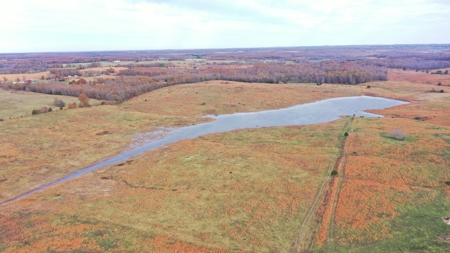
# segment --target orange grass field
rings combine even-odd
[[[235,83],[224,85],[217,81],[197,84],[183,85],[157,90],[133,99],[120,105],[98,106],[59,111],[22,118],[5,119],[1,124],[0,140],[3,144],[0,148],[0,180],[5,178],[0,185],[0,201],[6,200],[20,193],[52,181],[68,173],[87,166],[101,159],[121,152],[130,144],[137,133],[152,131],[162,126],[184,126],[209,120],[197,117],[209,114],[265,110],[285,107],[301,103],[314,101],[321,98],[358,95],[359,87],[346,87],[330,86],[319,89],[312,85],[285,85],[247,84]],[[43,95],[51,103],[51,96]],[[9,96],[13,97],[15,93],[8,93],[5,99]],[[18,103],[11,103],[11,107],[17,107]]]
[[[250,129],[208,135],[171,144],[124,163],[104,168],[0,207],[0,252],[45,252],[49,251],[92,252],[302,252],[446,252],[450,246],[443,241],[443,236],[450,235],[450,228],[440,218],[450,215],[449,161],[450,157],[450,90],[443,93],[427,93],[434,86],[434,76],[419,72],[422,83],[411,83],[394,70],[395,80],[361,85],[259,84],[208,82],[163,88],[135,98],[122,104],[67,110],[0,122],[2,129],[0,133],[0,202],[124,150],[138,133],[151,131],[159,127],[189,125],[208,120],[197,116],[273,109],[339,96],[370,95],[410,100],[410,104],[373,112],[386,116],[382,118],[346,118],[320,125]],[[406,134],[405,140],[394,140],[390,133],[401,128]],[[331,169],[338,169],[338,177],[329,177]],[[342,137],[345,130],[350,134],[347,138]]]

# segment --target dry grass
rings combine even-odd
[[[324,167],[329,164],[336,133],[340,127],[324,125],[316,127],[331,130],[303,130],[299,128],[282,128],[275,130],[250,130],[237,133],[213,136],[214,142],[199,138],[171,145],[170,158],[160,161],[168,151],[163,149],[140,161],[129,176],[120,171],[120,182],[127,181],[138,188],[129,187],[121,183],[116,186],[92,181],[87,185],[80,186],[81,196],[76,194],[77,190],[69,187],[72,197],[63,201],[75,201],[87,198],[86,188],[93,193],[113,194],[119,201],[127,195],[138,196],[142,194],[154,200],[150,202],[144,201],[140,216],[128,220],[131,205],[116,213],[121,219],[111,216],[118,207],[105,205],[105,210],[91,209],[96,200],[102,203],[108,199],[91,199],[92,203],[86,206],[80,205],[79,213],[100,213],[122,225],[143,228],[135,218],[146,216],[154,203],[171,208],[175,214],[170,224],[180,223],[183,215],[190,219],[180,231],[167,227],[150,232],[198,245],[220,247],[236,247],[263,250],[279,247],[285,249],[289,246],[296,234],[296,229],[308,207]],[[206,120],[198,117],[206,114],[251,111],[280,108],[304,102],[310,102],[323,98],[358,94],[359,87],[300,85],[275,85],[208,82],[166,88],[149,93],[117,106],[103,106],[79,109],[2,122],[7,130],[0,133],[0,139],[5,144],[0,151],[1,175],[1,199],[4,200],[93,163],[98,160],[121,151],[129,144],[134,133],[149,131],[159,126],[179,126],[202,122]],[[160,176],[173,165],[173,174],[160,186],[146,164],[159,165]],[[183,210],[179,203],[189,203],[195,195],[200,197],[196,207],[211,206],[198,214],[192,213],[192,209]],[[163,209],[157,213],[164,216],[152,216],[142,223],[150,226],[162,227],[168,214]],[[192,155],[201,154],[199,163],[193,166],[187,175],[186,151]],[[211,225],[218,216],[223,220],[206,235],[203,228],[208,220]],[[148,184],[169,189],[156,191],[164,195],[154,195],[155,189],[140,189]],[[135,173],[140,174],[150,182],[133,182]],[[184,232],[195,230],[201,240]],[[246,241],[237,240],[244,232],[248,234]],[[208,186],[211,177],[217,177],[214,186]],[[227,241],[221,241],[221,233],[227,234]],[[204,217],[204,222],[193,222],[199,217]],[[262,234],[253,229],[269,230]],[[291,143],[301,143],[299,147],[293,147]],[[315,135],[311,132],[323,132],[323,135]],[[96,135],[105,131],[111,134]],[[274,221],[266,225],[266,219]],[[227,201],[217,204],[218,199]],[[181,189],[172,193],[172,188]],[[293,195],[299,195],[294,199],[289,198]]]
[[[345,168],[345,177],[336,211],[334,231],[330,231],[334,236],[329,238],[327,251],[341,252],[347,252],[349,247],[357,251],[368,251],[364,247],[378,241],[389,241],[403,244],[406,240],[414,238],[422,243],[432,244],[437,237],[442,235],[438,226],[427,227],[430,222],[426,220],[434,218],[425,216],[425,210],[433,209],[429,205],[435,202],[442,204],[450,201],[449,196],[445,197],[449,189],[445,182],[449,180],[448,175],[449,143],[444,136],[450,136],[450,129],[446,127],[427,123],[406,118],[386,118],[377,122],[370,119],[357,119],[353,130],[348,137],[347,158]],[[408,219],[400,218],[408,213],[408,209],[412,206],[422,212],[422,217],[414,224],[416,229],[424,232],[421,238],[416,238],[416,234],[406,235]],[[389,131],[399,128],[407,133],[406,141],[395,140],[389,136]],[[395,252],[395,248],[388,244],[376,251]],[[438,208],[443,216],[449,213],[442,210]],[[441,253],[440,245],[436,247],[436,251]],[[450,232],[448,228],[441,226],[440,230],[444,229]],[[418,246],[410,243],[410,249]]]
[[[371,89],[361,86],[292,84],[278,85],[208,82],[170,87],[144,94],[118,106],[104,106],[72,110],[0,123],[7,130],[0,133],[0,140],[8,145],[0,147],[1,174],[0,191],[4,199],[125,149],[134,133],[149,131],[159,126],[183,126],[206,121],[198,116],[204,115],[275,109],[332,97],[366,94],[410,100],[411,104],[374,112],[387,115],[380,119],[357,118],[351,126],[347,141],[342,185],[330,184],[331,188],[338,192],[336,205],[325,211],[330,226],[321,226],[315,252],[399,252],[403,248],[412,251],[429,248],[436,252],[444,252],[445,248],[437,242],[439,236],[450,234],[449,227],[439,219],[449,214],[447,209],[450,198],[450,189],[445,183],[448,179],[450,132],[450,98],[448,94],[427,93],[435,80],[424,79],[431,84],[411,83],[397,76],[395,80],[370,83]],[[111,166],[5,206],[0,207],[0,232],[0,249],[9,252],[36,252],[48,250],[84,251],[239,252],[288,252],[297,236],[299,227],[315,197],[320,181],[327,177],[324,173],[336,157],[338,142],[345,120],[320,125],[244,130],[206,136],[178,142],[148,153],[120,166]],[[407,134],[404,142],[389,138],[389,131],[400,128]],[[96,135],[107,130],[110,135]]]
[[[8,82],[12,82],[17,81],[17,79],[21,80],[28,79],[39,81],[40,81],[43,75],[46,79],[50,74],[49,70],[44,72],[31,73],[19,74],[0,74],[0,83],[4,82],[3,78],[6,77],[8,80]],[[124,70],[128,68],[124,67],[116,67],[110,66],[112,67],[103,67],[89,68],[80,70],[83,74],[83,72],[96,71],[106,71],[106,69],[111,68],[115,70],[115,73],[105,76],[89,77],[82,77],[86,80],[94,80],[100,77],[103,78],[111,78],[115,75],[121,70]],[[81,77],[75,78],[74,79],[73,77],[68,80],[77,80],[81,78],[83,78]]]
[[[222,84],[218,81],[198,84],[182,85],[157,90],[141,96],[118,106],[112,105],[60,111],[23,118],[8,120],[0,123],[5,130],[0,132],[0,141],[5,144],[0,147],[0,163],[3,167],[0,173],[0,177],[7,180],[0,183],[0,200],[5,200],[42,184],[47,183],[68,173],[88,166],[98,160],[120,152],[130,144],[134,134],[153,130],[161,126],[184,126],[209,120],[197,116],[215,113],[228,113],[279,108],[299,103],[313,101],[320,98],[355,94],[358,87],[317,87],[313,85],[280,85],[248,84]],[[15,93],[2,91],[6,111],[16,111],[25,110],[44,101],[51,104],[55,96],[32,93]],[[202,106],[201,101],[207,101],[206,105]],[[106,131],[110,134],[98,135]]]
[[[122,166],[112,166],[35,195],[17,204],[36,207],[35,202],[45,207],[34,209],[37,213],[51,206],[53,215],[78,216],[80,220],[94,220],[103,224],[133,228],[143,233],[165,237],[200,247],[223,249],[237,249],[246,251],[267,252],[271,250],[288,251],[297,234],[299,226],[312,203],[320,181],[329,176],[324,173],[335,156],[338,141],[344,121],[313,126],[273,128],[236,131],[228,133],[210,135],[195,139],[182,141],[146,154],[138,159]],[[65,235],[61,228],[53,232],[58,239],[70,240],[71,235]],[[108,239],[122,241],[121,234],[112,234]],[[31,245],[44,243],[41,237],[30,242]],[[111,180],[101,180],[101,175],[110,175]],[[164,243],[154,242],[152,247],[162,247]],[[45,227],[55,227],[47,221],[41,224]],[[180,247],[179,251],[186,251],[186,248]]]
[[[121,105],[123,109],[155,114],[175,116],[183,115],[192,117],[215,114],[231,114],[237,112],[249,112],[283,108],[292,106],[298,104],[312,102],[328,98],[347,96],[358,96],[361,92],[361,86],[326,85],[318,86],[314,84],[279,84],[275,85],[267,84],[229,82],[217,81],[201,82],[203,83],[179,85],[157,90],[132,99]]]
[[[405,71],[399,70],[389,70],[389,80],[392,81],[399,81],[412,83],[423,84],[428,84],[437,85],[439,81],[440,82],[444,85],[450,85],[450,75],[427,74],[426,72]],[[440,69],[444,71],[446,69]],[[434,72],[436,71],[432,71],[430,72]]]
[[[106,71],[106,70],[111,68],[115,70],[115,73],[119,72],[121,70],[125,70],[129,68],[125,67],[96,67],[94,68],[89,68],[80,70],[81,72],[98,71]]]
[[[392,97],[396,96],[413,101],[413,103],[384,110],[374,110],[375,113],[383,113],[386,117],[380,120],[356,118],[349,135],[346,153],[345,174],[339,194],[339,199],[332,222],[335,227],[321,227],[316,250],[320,252],[389,252],[422,251],[445,252],[445,244],[437,243],[437,238],[450,233],[450,228],[438,221],[439,217],[448,215],[448,202],[450,198],[450,187],[444,183],[449,181],[450,131],[449,124],[450,94],[428,94],[423,92],[428,89],[429,84],[411,84],[400,80],[374,84],[374,92]],[[407,134],[404,140],[397,140],[389,134],[399,128]]]
[[[51,72],[47,71],[45,72],[32,73],[20,74],[0,74],[0,82],[4,82],[3,77],[6,77],[8,80],[8,82],[12,82],[17,80],[15,79],[19,79],[21,80],[26,79],[39,80],[43,76],[47,77],[50,73]]]
[[[51,107],[54,111],[60,109],[53,105],[54,99],[59,98],[63,100],[66,104],[75,102],[78,103],[79,101],[77,97],[65,96],[58,96],[36,93],[20,91],[4,90],[0,88],[0,118],[3,118],[5,120],[10,119],[14,119],[31,116],[31,112],[35,109],[39,109],[43,107]],[[91,99],[89,104],[95,105],[101,103],[97,100]]]

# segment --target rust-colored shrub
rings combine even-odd
[[[76,109],[77,107],[77,105],[74,101],[73,103],[69,103],[68,105],[68,109]]]
[[[79,95],[78,99],[80,100],[79,107],[88,107],[90,106],[89,101],[89,97],[86,96],[88,95],[86,95],[82,93],[82,94]]]

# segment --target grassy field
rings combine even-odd
[[[110,62],[104,61],[100,62],[101,66],[104,67],[114,67],[120,65],[131,65],[162,64],[167,64],[174,65],[177,67],[184,67],[201,66],[206,64],[207,62],[206,60],[193,58],[191,59],[179,60],[175,61],[171,61],[163,59],[154,60],[146,61],[130,61]],[[87,67],[92,63],[74,63],[72,64],[77,66],[80,65],[86,67]],[[227,63],[232,61],[217,60],[219,61],[214,61],[217,62],[222,62]]]
[[[450,215],[450,187],[445,183],[450,181],[450,159],[449,124],[450,94],[426,93],[430,85],[394,81],[385,84],[377,83],[372,91],[384,95],[396,96],[414,101],[410,104],[375,112],[387,115],[384,119],[376,122],[372,119],[357,118],[353,124],[347,142],[345,153],[345,165],[341,173],[342,187],[338,189],[338,200],[336,207],[331,207],[327,219],[320,228],[315,246],[316,252],[447,252],[450,246],[442,241],[442,237],[450,234],[450,227],[441,221],[441,217]],[[395,140],[390,133],[399,128],[407,135],[405,140]]]
[[[28,79],[39,80],[43,76],[47,77],[50,73],[51,72],[48,71],[44,72],[31,73],[19,74],[0,74],[0,78],[1,82],[5,81],[3,79],[4,77],[8,79],[8,82],[13,82],[17,80],[18,78],[19,80]]]
[[[344,88],[326,87],[319,89],[313,85],[280,85],[250,84],[244,88],[244,84],[239,83],[223,84],[218,81],[197,84],[183,85],[156,90],[133,99],[120,105],[97,106],[72,110],[55,111],[30,117],[8,119],[1,123],[4,130],[0,132],[0,140],[3,144],[0,148],[0,163],[2,167],[0,178],[4,180],[0,185],[0,200],[5,200],[43,184],[50,182],[66,174],[88,166],[101,159],[121,152],[131,143],[135,134],[151,131],[163,126],[168,127],[185,126],[209,120],[198,116],[218,113],[229,113],[281,108],[299,103],[309,102],[325,97],[356,95],[359,88],[355,87]],[[30,96],[26,100],[34,105],[52,103],[55,96],[32,93],[14,93],[3,91],[4,96],[5,112],[30,110],[22,97]],[[256,96],[250,96],[253,89]],[[75,98],[67,97],[68,101]],[[289,96],[284,96],[288,90]]]
[[[50,208],[53,216],[76,217],[79,225],[85,226],[84,234],[89,230],[105,230],[104,226],[127,227],[148,237],[163,237],[200,248],[221,249],[251,252],[266,252],[277,249],[284,252],[289,250],[297,235],[298,229],[314,198],[320,181],[329,177],[326,171],[336,152],[336,147],[344,120],[318,126],[271,128],[210,135],[195,139],[182,141],[157,150],[124,165],[109,167],[36,195],[25,201],[20,201],[24,208],[39,203],[40,207],[32,211],[46,213]],[[53,251],[62,249],[47,244],[48,237],[69,239],[64,232],[71,229],[48,221],[52,219],[46,214],[37,217],[33,212],[34,222],[40,224],[29,229],[27,234],[34,234],[35,238],[29,238],[30,245],[22,249],[32,251],[41,244],[49,246]],[[118,251],[131,250],[125,243],[121,233],[112,233],[107,236],[108,240],[116,242],[113,249]],[[90,250],[97,248],[108,249],[92,240],[87,244],[73,240],[71,250],[79,249]],[[163,250],[167,245],[167,241],[152,241],[146,247]],[[52,231],[44,237],[38,230],[42,225]],[[23,247],[12,241],[7,245],[13,250]],[[12,227],[5,230],[9,237],[16,236]],[[136,237],[134,247],[147,244]],[[187,250],[176,242],[179,251]],[[102,225],[92,226],[92,220]],[[109,180],[101,180],[106,174]],[[91,243],[93,248],[87,247]]]
[[[181,115],[189,117],[218,114],[230,114],[238,112],[251,112],[289,107],[298,104],[311,102],[328,98],[347,96],[358,96],[362,91],[360,86],[324,85],[320,88],[313,84],[287,84],[279,85],[246,83],[213,81],[194,84],[179,85],[157,90],[132,99],[120,105],[119,107],[126,110],[147,113],[156,113],[160,115],[179,117]]]
[[[31,73],[17,74],[0,74],[0,83],[4,82],[3,77],[7,78],[8,82],[13,82],[17,81],[18,78],[21,82],[21,80],[28,79],[34,80],[38,83],[43,82],[48,82],[45,80],[41,80],[42,76],[44,76],[44,78],[48,78],[50,74],[50,71],[46,71],[44,72]],[[87,68],[79,71],[83,73],[91,71],[104,71],[108,68],[111,68],[115,70],[115,73],[117,73],[121,70],[124,70],[128,68],[124,67],[113,67],[117,64],[106,64],[102,67],[88,68],[89,63],[85,63],[87,64],[80,64],[85,66]],[[110,78],[114,76],[114,74],[110,75],[101,76],[93,77],[84,77],[87,80],[93,80],[99,77],[104,78]],[[73,80],[77,80],[83,77],[74,78],[73,77],[68,79],[69,81]],[[71,68],[65,68],[68,69],[75,69],[75,67]]]
[[[410,118],[403,118],[396,116],[375,123],[368,119],[357,119],[349,136],[347,146],[344,182],[340,191],[338,204],[335,211],[333,231],[322,232],[330,237],[326,240],[323,235],[319,244],[325,241],[322,252],[444,252],[450,245],[438,242],[439,237],[450,234],[450,227],[442,222],[440,217],[450,215],[449,194],[449,187],[445,182],[449,182],[449,145],[448,138],[450,132],[447,126],[427,123]],[[407,134],[406,140],[402,141],[392,139],[388,134],[393,129],[403,129]]]
[[[389,80],[392,81],[405,81],[409,83],[429,84],[436,85],[437,85],[439,81],[443,85],[449,86],[450,84],[450,75],[434,74],[427,74],[423,72],[410,71],[394,70],[390,70],[389,73]],[[436,70],[432,70],[431,72],[436,72]],[[444,70],[446,69],[441,69]]]
[[[450,215],[450,187],[444,183],[449,181],[450,135],[450,94],[427,92],[433,84],[410,83],[396,76],[397,80],[370,83],[370,90],[366,86],[291,84],[276,85],[211,82],[167,87],[134,98],[120,105],[101,106],[70,110],[1,122],[0,141],[7,144],[0,147],[0,200],[4,200],[124,150],[138,133],[150,131],[163,126],[185,126],[209,120],[198,116],[275,109],[332,97],[363,95],[371,95],[409,100],[410,104],[384,110],[373,110],[386,118],[346,118],[320,125],[251,129],[208,135],[171,144],[126,162],[99,170],[4,206],[0,206],[0,252],[86,251],[131,252],[147,251],[164,252],[282,252],[306,251],[312,246],[313,252],[446,252],[449,246],[439,238],[450,234],[450,227],[442,222],[441,217]],[[401,128],[407,135],[403,141],[392,139],[391,131]],[[337,178],[330,177],[329,171],[335,167],[340,171]],[[349,131],[344,143],[343,131]]]
[[[5,120],[14,119],[31,116],[32,110],[37,109],[44,107],[52,107],[53,110],[59,110],[59,108],[53,105],[54,99],[57,98],[62,99],[66,104],[75,102],[78,103],[79,101],[77,97],[63,96],[56,96],[44,94],[28,92],[7,90],[0,89],[0,118],[3,118]],[[91,99],[89,104],[95,105],[101,103],[97,100]]]

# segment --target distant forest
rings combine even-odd
[[[49,75],[40,82],[19,82],[15,80],[0,79],[4,88],[54,94],[77,96],[82,93],[92,98],[117,102],[121,102],[141,94],[164,86],[213,80],[268,83],[315,83],[358,84],[373,81],[385,81],[388,77],[388,67],[406,70],[427,71],[450,67],[450,45],[397,45],[395,46],[351,46],[276,48],[234,49],[134,51],[93,52],[66,53],[0,54],[0,74],[26,74],[49,71]],[[82,82],[64,82],[69,77],[96,77]],[[121,67],[117,72],[113,67]]]

